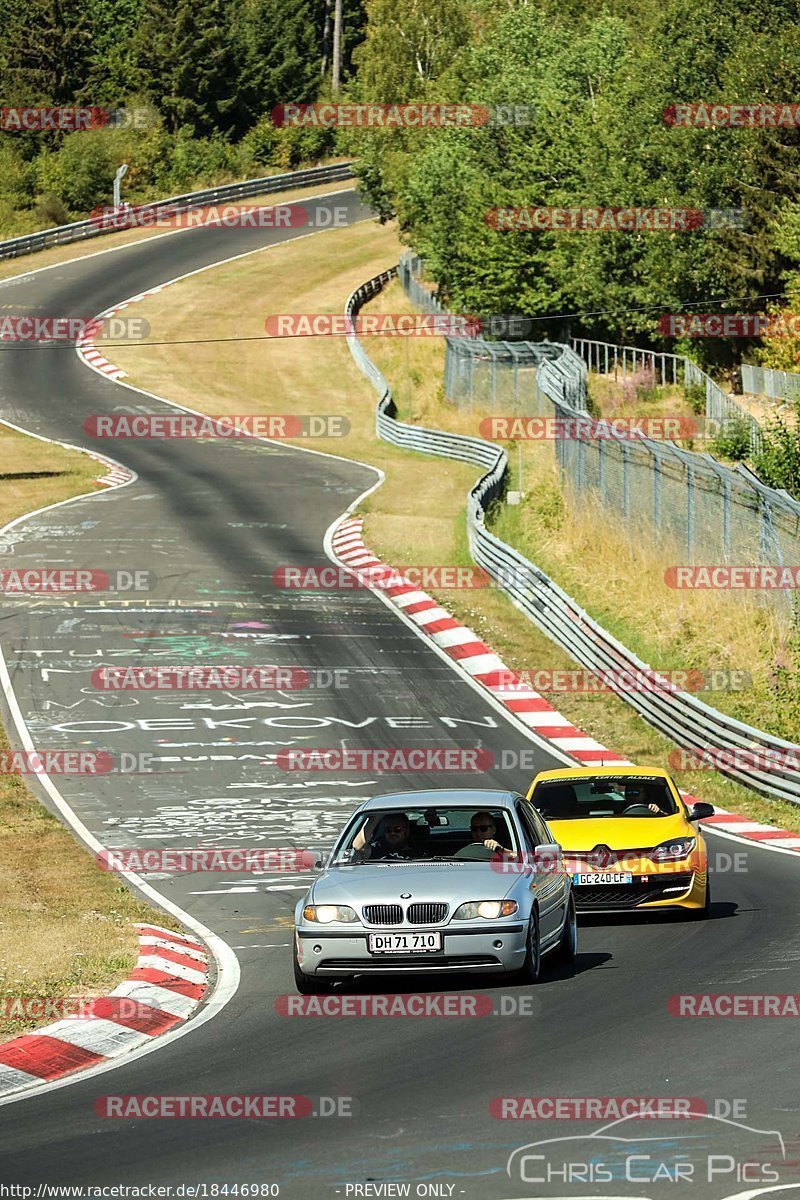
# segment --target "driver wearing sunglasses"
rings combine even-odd
[[[662,814],[662,810],[660,806],[652,801],[648,802],[647,795],[644,785],[637,783],[628,783],[625,788],[625,799],[626,805],[632,805],[637,804],[645,806],[655,814]]]
[[[407,815],[401,811],[384,815],[376,814],[369,818],[362,830],[354,837],[353,846],[357,860],[405,860],[423,857],[422,853],[417,850],[410,844],[411,824]]]
[[[507,855],[512,855],[512,851],[505,848],[496,840],[496,825],[489,811],[480,811],[471,818],[470,829],[473,839],[476,843],[480,842],[490,850]]]

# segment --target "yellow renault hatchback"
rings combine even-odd
[[[537,774],[527,794],[527,800],[540,812],[563,851],[564,863],[572,879],[578,912],[612,912],[659,909],[679,909],[696,918],[708,917],[710,901],[707,848],[696,822],[714,815],[713,806],[699,802],[689,811],[671,777],[661,769],[621,766],[602,768],[593,767],[550,770]]]

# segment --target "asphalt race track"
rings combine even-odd
[[[800,993],[800,864],[789,856],[713,836],[714,910],[709,922],[638,917],[584,921],[575,971],[546,970],[541,984],[527,989],[487,986],[485,979],[421,984],[413,991],[480,991],[517,1012],[473,1019],[289,1018],[276,1012],[276,998],[294,992],[289,942],[293,904],[310,877],[285,874],[178,874],[149,881],[226,941],[241,962],[241,986],[217,1017],[143,1057],[0,1108],[0,1184],[198,1185],[275,1184],[286,1200],[373,1195],[496,1197],[729,1197],[763,1184],[800,1197],[797,1026],[789,1019],[680,1019],[669,1014],[668,998],[675,993]],[[529,753],[538,770],[564,760],[536,744],[368,591],[290,593],[274,588],[271,573],[282,564],[327,565],[323,538],[330,524],[377,479],[367,467],[271,443],[181,440],[92,441],[82,430],[88,416],[120,410],[175,411],[102,378],[81,364],[72,348],[0,351],[0,416],[36,433],[103,450],[138,473],[132,485],[39,514],[8,532],[0,545],[3,564],[151,571],[150,591],[56,604],[45,598],[3,602],[0,638],[20,707],[37,746],[150,753],[153,771],[59,779],[60,792],[95,836],[109,847],[328,846],[354,804],[370,794],[412,787],[476,784],[474,773],[333,777],[282,770],[271,757],[286,747],[458,747]],[[3,302],[34,314],[88,316],[179,275],[305,232],[205,227],[80,260],[0,285]],[[538,1183],[540,1159],[507,1161],[514,1150],[536,1140],[593,1134],[604,1121],[497,1120],[489,1112],[494,1097],[696,1097],[708,1107],[706,1120],[637,1122],[638,1174],[607,1179],[565,1172]],[[324,686],[284,693],[101,693],[90,682],[99,664],[293,665],[322,672],[347,671],[347,687]],[[311,1096],[317,1113],[329,1107],[319,1097],[351,1097],[352,1114],[271,1120],[103,1119],[93,1112],[98,1095],[258,1093]],[[685,1150],[694,1175],[651,1177],[664,1148]],[[496,768],[479,785],[525,788],[530,773]],[[354,192],[338,196],[354,220],[367,217]],[[332,253],[336,232],[319,234],[320,253]],[[781,1153],[770,1140],[752,1130],[782,1133]]]

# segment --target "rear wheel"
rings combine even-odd
[[[514,975],[514,981],[523,984],[533,984],[538,982],[541,974],[541,951],[538,913],[534,910],[529,923],[525,959],[522,966]]]
[[[316,995],[329,993],[332,988],[331,982],[303,972],[298,962],[296,942],[293,946],[293,967],[295,986],[300,995]]]
[[[554,961],[566,964],[574,962],[577,955],[577,944],[578,940],[576,911],[574,895],[571,890],[565,922],[558,944],[553,954]]]

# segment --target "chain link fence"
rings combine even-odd
[[[800,400],[800,374],[748,364],[741,364],[742,391],[748,395],[763,396],[792,403]]]
[[[549,343],[517,343],[528,365],[522,369],[505,350],[514,343],[492,343],[479,339],[447,339],[448,398],[477,404],[488,395],[491,408],[495,397],[512,397],[517,412],[554,420],[553,446],[563,480],[580,500],[598,499],[606,509],[620,517],[638,539],[646,535],[676,558],[674,565],[794,566],[800,563],[800,504],[785,491],[764,486],[747,466],[728,467],[709,454],[681,449],[672,442],[616,430],[607,422],[592,419],[585,410],[587,368],[634,372],[644,367],[666,383],[703,383],[706,389],[706,415],[718,421],[746,415],[760,436],[760,428],[697,365],[680,356],[575,339],[574,349]],[[397,271],[410,300],[421,308],[441,310],[431,292],[420,283],[421,260],[406,254]],[[784,611],[795,612],[793,590],[778,588],[746,593]],[[508,382],[495,385],[502,372]]]
[[[541,367],[549,384],[549,390],[556,393],[573,408],[586,411],[587,371],[584,363],[568,346],[558,343],[500,340],[490,340],[480,337],[446,338],[444,397],[462,408],[491,409],[498,412],[533,415],[537,372]],[[423,263],[418,256],[408,252],[401,257],[397,273],[411,302],[425,312],[443,312],[442,307],[433,292],[422,283]],[[516,318],[494,318],[497,325],[511,324]]]
[[[589,369],[624,381],[634,375],[644,373],[656,384],[702,387],[705,397],[705,417],[711,423],[711,428],[722,429],[731,423],[742,422],[748,427],[751,454],[759,453],[763,445],[762,430],[757,420],[731,397],[705,372],[691,360],[684,356],[582,339],[572,339],[571,344],[574,349],[588,365]]]

